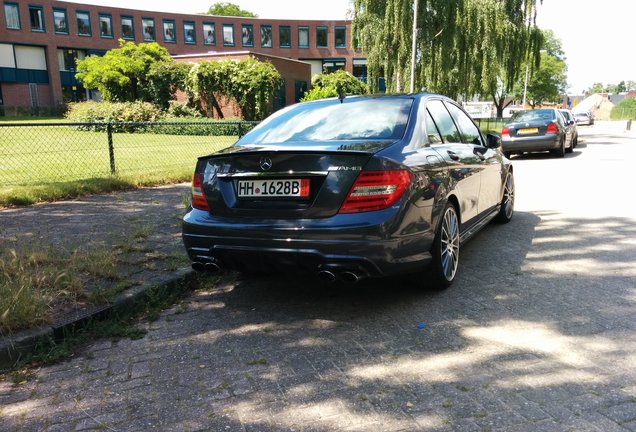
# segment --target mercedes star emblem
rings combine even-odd
[[[261,169],[264,171],[268,171],[272,166],[272,162],[270,158],[266,157],[262,157],[259,162],[260,164]]]

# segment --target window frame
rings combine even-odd
[[[260,47],[263,48],[273,48],[273,32],[272,25],[270,24],[261,24],[259,29],[260,37]],[[269,29],[269,37],[270,35],[269,45],[264,45],[263,42],[263,30],[266,30],[264,29]]]
[[[289,25],[279,25],[279,48],[283,48],[288,49],[292,47],[291,34],[291,26]],[[288,45],[283,45],[282,40],[282,32],[287,29],[289,37],[289,41]]]
[[[55,8],[52,8],[53,26],[54,34],[69,35],[70,30],[69,27],[68,13],[66,8],[62,8],[54,7]],[[66,29],[64,30],[59,30],[57,29],[56,20],[56,13],[63,13],[64,15],[64,20],[66,24]]]
[[[89,11],[81,10],[76,10],[75,12],[76,18],[77,34],[78,36],[87,37],[92,37],[92,25],[91,21],[90,12]],[[87,15],[86,16],[88,20],[88,32],[86,33],[80,33],[80,27],[78,24],[79,17],[77,17],[81,14]]]
[[[154,42],[157,40],[156,29],[156,22],[154,18],[152,17],[142,17],[142,41],[147,42]],[[147,20],[152,22],[153,33],[150,38],[146,38],[146,34],[145,30],[148,26],[146,24]]]
[[[196,45],[197,43],[196,32],[196,26],[195,21],[191,20],[184,20],[182,24],[183,36],[183,38],[184,44],[191,45]],[[187,35],[187,31],[186,26],[191,26],[192,34],[192,40],[188,40]]]
[[[298,48],[310,48],[310,37],[309,26],[298,26],[297,30],[298,42]],[[306,31],[307,37],[307,44],[305,45],[301,45],[301,41],[300,36],[301,31]]]
[[[242,44],[243,47],[254,47],[254,25],[249,23],[243,23],[245,24],[241,24],[241,28]],[[245,40],[245,39],[243,35],[243,31],[246,29],[250,29],[252,38],[251,36],[252,41],[251,44],[247,43],[246,45]]]
[[[135,17],[127,15],[124,15],[120,16],[120,28],[121,34],[123,39],[128,40],[135,40],[134,18]],[[124,25],[124,20],[130,20],[130,26],[132,34],[132,37],[128,37],[124,35],[123,27]]]
[[[204,22],[202,23],[203,31],[203,43],[204,45],[215,46],[216,44],[216,27],[215,23],[211,22]],[[212,42],[207,42],[207,33],[206,26],[211,26],[212,36]]]
[[[329,27],[327,26],[316,26],[316,48],[328,48],[329,44],[328,42],[329,38],[328,37],[329,31]],[[318,45],[319,41],[319,37],[318,35],[321,30],[325,30],[325,45]]]
[[[177,43],[176,24],[175,20],[173,19],[164,19],[166,18],[162,19],[162,30],[163,42],[166,43]],[[166,38],[166,33],[169,28],[170,30],[170,24],[172,27],[173,34],[172,38]]]
[[[99,32],[100,38],[111,39],[115,38],[114,37],[114,32],[112,14],[108,13],[98,13]],[[102,34],[102,20],[103,18],[107,19],[110,27],[110,35],[106,35]]]
[[[345,49],[347,48],[346,39],[346,26],[335,26],[334,29],[334,47],[338,49]],[[337,32],[340,30],[344,31],[343,32],[343,42],[342,44],[338,44],[337,40],[338,40],[337,36]]]
[[[223,46],[232,47],[236,46],[235,45],[235,41],[234,24],[230,23],[225,23],[223,24],[222,25],[222,34]],[[226,28],[230,29],[231,31],[231,41],[227,43],[226,44],[225,33]]]
[[[42,33],[46,32],[44,13],[44,9],[43,6],[30,4],[28,5],[29,19],[29,24],[31,32],[35,32]],[[39,11],[39,15],[40,23],[41,24],[40,28],[34,28],[31,18],[31,11]]]
[[[20,9],[20,5],[19,3],[11,2],[4,2],[3,5],[3,10],[5,21],[5,28],[8,30],[14,30],[19,31],[22,27],[21,22]],[[17,12],[17,27],[9,27],[9,24],[7,20],[7,16],[6,9],[7,11],[7,6],[15,7],[15,8]]]

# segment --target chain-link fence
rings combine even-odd
[[[511,118],[479,118],[474,120],[483,133],[489,133],[493,132],[500,133],[503,127]]]
[[[4,186],[42,184],[113,176],[176,175],[193,169],[197,158],[229,146],[254,126],[257,122],[159,122],[149,123],[0,123],[0,184]]]

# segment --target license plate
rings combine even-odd
[[[538,128],[523,128],[518,130],[518,134],[534,134],[538,133]]]
[[[238,181],[238,197],[309,197],[310,191],[310,179],[287,179],[265,180],[242,180]]]

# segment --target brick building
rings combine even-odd
[[[0,108],[23,107],[57,107],[69,101],[83,100],[91,96],[75,78],[75,61],[91,55],[103,55],[107,50],[117,47],[119,38],[137,43],[154,41],[165,47],[173,56],[184,58],[195,55],[203,58],[248,51],[255,56],[261,54],[263,58],[278,58],[277,64],[283,64],[285,59],[296,60],[279,70],[285,79],[284,104],[293,103],[297,98],[299,88],[307,87],[312,74],[342,69],[366,79],[366,61],[360,52],[352,48],[351,25],[348,21],[284,20],[238,17],[228,17],[197,14],[180,14],[117,8],[47,0],[4,0],[0,15]],[[310,68],[297,65],[298,61],[306,62]],[[298,70],[304,70],[304,78],[298,75]],[[293,76],[287,74],[286,69],[294,70]]]

